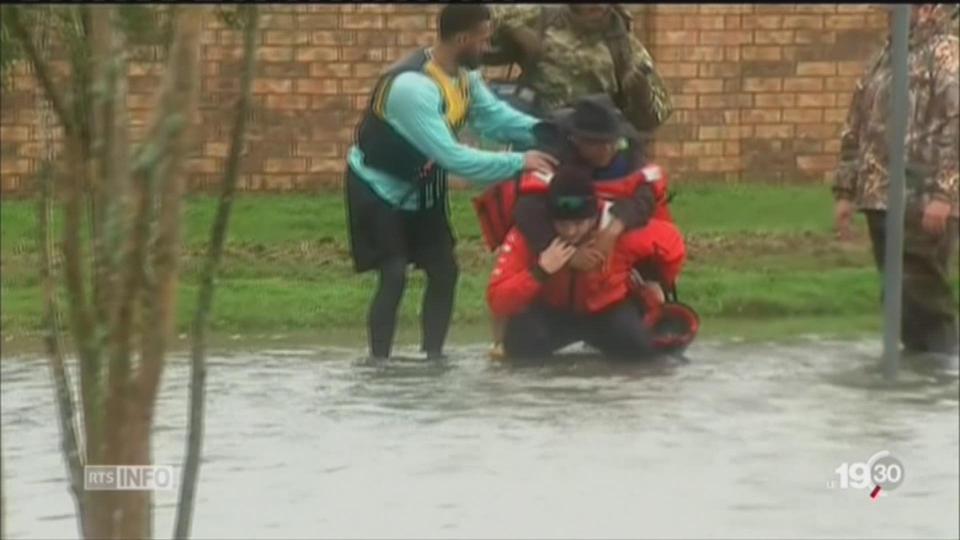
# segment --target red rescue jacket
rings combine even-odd
[[[492,314],[497,317],[509,317],[520,313],[537,299],[556,309],[567,309],[582,313],[597,313],[625,299],[630,293],[630,272],[637,263],[651,261],[659,267],[666,286],[673,286],[685,262],[685,244],[682,236],[674,223],[653,217],[645,227],[624,233],[618,240],[607,271],[577,272],[565,268],[550,276],[543,282],[539,281],[532,271],[538,263],[538,254],[532,253],[523,236],[515,227],[507,235],[488,286],[487,299]]]
[[[502,244],[507,234],[514,225],[514,208],[519,197],[528,194],[546,194],[552,175],[536,171],[527,171],[516,180],[497,184],[489,188],[479,196],[472,200],[479,220],[486,245],[492,251]],[[667,175],[659,165],[650,164],[621,178],[594,182],[595,191],[599,199],[607,201],[631,197],[640,185],[648,183],[652,186],[656,202],[656,209],[653,218],[673,222],[668,205],[668,183]]]

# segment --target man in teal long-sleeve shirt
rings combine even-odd
[[[394,335],[397,310],[405,287],[408,264],[412,263],[426,272],[427,282],[421,313],[423,349],[430,358],[441,357],[451,316],[459,271],[454,254],[454,239],[448,220],[447,177],[450,172],[474,184],[487,185],[515,177],[525,169],[552,169],[556,160],[540,152],[489,152],[462,145],[456,136],[465,125],[486,138],[528,147],[534,143],[532,129],[538,120],[515,110],[491,94],[478,71],[481,57],[489,45],[491,31],[489,8],[475,4],[447,4],[439,14],[439,42],[432,48],[419,50],[389,68],[380,78],[357,132],[357,143],[349,149],[347,159],[346,192],[351,249],[356,271],[378,270],[379,282],[368,313],[368,334],[371,357],[389,358]]]

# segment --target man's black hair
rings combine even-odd
[[[452,3],[444,6],[439,13],[438,20],[439,37],[443,41],[449,40],[458,34],[476,29],[478,25],[491,19],[490,9],[486,5],[480,4]]]

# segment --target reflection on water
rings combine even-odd
[[[231,353],[211,359],[208,387],[207,437],[194,528],[195,538],[462,537],[958,537],[958,527],[958,386],[955,374],[906,370],[897,385],[883,385],[875,365],[879,350],[875,345],[812,341],[799,345],[704,344],[691,349],[691,365],[616,366],[580,357],[550,367],[514,368],[487,361],[485,346],[461,348],[441,363],[412,358],[377,365],[358,361],[356,350],[327,348]],[[77,532],[59,451],[53,396],[44,362],[21,358],[2,362],[2,420],[7,530],[11,538],[73,538]],[[179,464],[184,445],[188,367],[179,357],[166,370],[157,417],[154,456],[158,464]],[[829,489],[840,463],[864,461],[879,450],[888,450],[903,462],[907,479],[898,490],[871,502],[866,490]],[[157,495],[156,535],[168,538],[172,529],[174,491]]]

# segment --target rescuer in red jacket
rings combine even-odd
[[[672,287],[684,263],[685,251],[682,236],[671,222],[652,218],[645,227],[625,232],[619,237],[608,265],[600,270],[578,272],[569,267],[569,262],[577,248],[593,241],[598,230],[610,219],[610,203],[598,199],[590,182],[583,179],[590,171],[568,166],[560,169],[550,183],[547,199],[548,218],[558,237],[539,255],[515,227],[508,233],[488,287],[488,304],[495,317],[508,319],[503,341],[504,353],[511,357],[544,357],[569,344],[584,341],[607,355],[622,358],[648,357],[656,353],[665,342],[657,337],[659,307],[663,301],[662,288]],[[647,280],[635,293],[631,281],[635,266],[655,267],[659,283]],[[646,298],[653,305],[647,305],[638,298]]]

